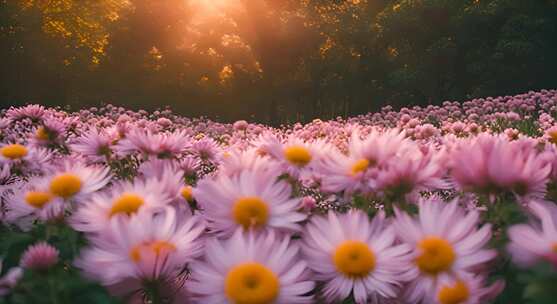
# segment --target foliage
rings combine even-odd
[[[292,0],[273,1],[231,0],[210,2],[199,0],[146,1],[142,0],[56,0],[1,0],[0,5],[0,39],[3,62],[0,100],[3,105],[35,101],[78,106],[114,102],[152,109],[166,103],[189,115],[208,115],[233,119],[252,116],[262,121],[274,123],[349,115],[375,110],[386,103],[394,105],[439,103],[444,100],[508,94],[556,86],[554,71],[557,67],[557,17],[556,1],[491,0],[487,1],[455,0],[346,1]]]
[[[25,270],[24,275],[8,297],[0,298],[0,303],[11,303],[15,304],[32,303],[73,303],[77,302],[84,303],[118,303],[115,299],[111,298],[105,289],[98,284],[83,278],[81,272],[72,266],[73,260],[79,255],[79,249],[86,244],[82,234],[61,223],[35,224],[31,231],[22,231],[16,227],[2,226],[0,232],[0,253],[2,253],[2,262],[3,276],[10,269],[19,265],[20,258],[27,247],[41,241],[45,241],[59,249],[60,260],[57,265],[44,271]]]

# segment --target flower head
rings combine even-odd
[[[59,252],[56,248],[52,246],[45,242],[41,242],[31,246],[29,246],[23,254],[20,261],[21,267],[28,269],[39,270],[44,270],[50,268],[58,262]]]
[[[189,284],[189,289],[200,302],[207,303],[278,303],[311,303],[311,297],[306,295],[314,288],[314,282],[308,281],[305,276],[307,269],[306,262],[298,258],[299,246],[286,237],[282,239],[272,232],[257,235],[252,232],[245,233],[238,229],[228,240],[224,241],[213,239],[207,242],[205,260],[192,263],[192,280]]]
[[[304,243],[303,252],[310,268],[316,273],[315,278],[326,283],[322,294],[328,302],[341,302],[353,291],[356,303],[365,303],[370,299],[395,299],[402,283],[410,278],[407,273],[410,267],[409,245],[395,245],[396,236],[393,227],[387,223],[384,214],[380,213],[370,222],[364,212],[351,210],[346,214],[338,215],[330,210],[327,217],[314,217],[306,228],[306,232],[303,238]]]
[[[220,175],[214,179],[206,178],[200,181],[193,191],[194,196],[204,211],[204,215],[209,222],[210,229],[224,235],[230,235],[238,228],[262,230],[275,229],[286,231],[294,231],[299,229],[298,223],[306,218],[304,214],[297,212],[300,200],[292,197],[292,188],[285,180],[277,180],[276,172],[262,171],[249,171],[245,170],[234,176]]]

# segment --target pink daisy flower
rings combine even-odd
[[[49,185],[49,190],[52,195],[65,200],[72,200],[79,201],[83,199],[107,185],[111,177],[109,168],[102,166],[85,166],[82,162],[68,159],[61,164],[63,165],[47,178]]]
[[[340,192],[344,191],[347,195],[356,192],[368,193],[372,191],[370,181],[374,176],[375,171],[368,169],[374,165],[367,159],[351,154],[346,155],[336,149],[331,148],[326,151],[327,157],[322,157],[316,166],[316,172],[321,182],[321,188],[326,192]]]
[[[93,128],[85,133],[75,140],[73,144],[71,144],[71,149],[76,152],[82,155],[84,158],[93,163],[105,162],[111,158],[113,153],[112,143],[116,140],[104,132],[99,130],[95,128]]]
[[[223,241],[213,239],[207,242],[204,261],[199,261],[192,264],[192,280],[188,285],[188,289],[199,303],[215,304],[232,303],[274,303],[279,304],[312,303],[312,298],[308,294],[315,286],[314,282],[308,280],[306,262],[298,258],[299,246],[287,237],[281,239],[273,232],[257,235],[251,232],[247,233],[237,230],[230,239]]]
[[[231,176],[236,175],[246,170],[253,171],[269,171],[278,172],[279,168],[278,163],[269,157],[260,155],[257,149],[252,148],[247,150],[238,150],[234,149],[229,152],[224,152],[219,173]]]
[[[149,130],[145,131],[140,128],[136,128],[127,133],[125,138],[119,141],[115,147],[115,149],[124,155],[127,155],[138,152],[148,156],[154,156],[160,158],[174,158],[184,152],[189,142],[189,140],[184,131],[171,133],[153,133]]]
[[[143,212],[149,212],[155,209],[160,209],[169,203],[173,198],[169,194],[162,191],[164,188],[159,182],[154,179],[137,179],[133,182],[122,182],[115,185],[105,192],[93,194],[89,199],[81,201],[76,211],[70,219],[70,223],[73,228],[79,231],[98,232],[106,229],[111,221],[118,218],[123,218],[127,219]]]
[[[11,107],[6,113],[6,117],[7,117],[15,121],[23,119],[28,118],[32,120],[37,121],[41,120],[47,113],[47,112],[43,106],[34,104],[36,105],[27,105],[23,107]]]
[[[17,186],[12,188],[13,194],[6,197],[6,206],[7,210],[6,221],[17,224],[21,229],[28,230],[32,225],[33,221],[38,220],[47,221],[57,219],[64,215],[65,205],[62,199],[58,198],[50,192],[49,187],[48,180],[43,178],[33,178],[20,187]]]
[[[532,142],[518,140],[510,142],[500,137],[483,134],[473,139],[464,140],[458,143],[450,153],[451,174],[454,181],[459,188],[463,190],[493,195],[501,191],[510,191],[521,197],[543,197],[546,191],[546,186],[551,169],[550,163],[546,161],[545,155],[535,150]]]
[[[301,140],[291,135],[283,144],[276,138],[270,138],[268,143],[264,144],[260,147],[260,151],[264,151],[268,155],[280,163],[284,171],[294,177],[297,177],[310,174],[313,165],[316,163],[320,156],[320,149],[324,144],[320,142],[309,143]]]
[[[508,248],[514,262],[523,267],[529,267],[543,260],[547,260],[557,265],[557,207],[553,202],[531,201],[528,206],[531,212],[536,218],[529,224],[520,224],[512,226],[508,229],[508,234],[510,241]]]
[[[445,275],[454,275],[458,277],[462,272],[471,271],[491,260],[496,256],[496,251],[484,249],[491,236],[491,227],[488,223],[478,229],[479,212],[475,211],[465,212],[458,204],[456,200],[450,203],[446,203],[437,198],[433,197],[419,202],[419,215],[415,219],[395,208],[396,216],[394,225],[399,236],[403,243],[410,245],[413,250],[414,278],[405,290],[404,298],[411,303],[420,302],[435,287],[439,277]]]
[[[66,133],[67,126],[72,120],[60,120],[56,118],[48,117],[43,120],[42,125],[37,128],[34,132],[33,138],[31,136],[31,141],[34,145],[39,146],[47,146],[52,144],[56,144],[60,145],[64,144]]]
[[[198,217],[177,217],[176,212],[173,208],[168,207],[157,213],[143,213],[130,219],[120,218],[111,222],[104,234],[90,238],[91,246],[83,251],[81,257],[74,263],[88,276],[111,288],[112,292],[119,294],[125,294],[137,291],[142,288],[141,284],[147,280],[156,281],[162,284],[171,284],[182,275],[186,265],[202,254],[203,244],[201,237],[205,227]]]
[[[486,286],[485,277],[480,275],[475,275],[468,273],[464,273],[459,276],[461,277],[444,276],[438,281],[436,286],[431,294],[425,302],[427,303],[444,304],[473,304],[490,303],[504,289],[505,285],[504,281],[500,280],[495,282],[490,286]]]
[[[403,281],[411,279],[407,273],[411,266],[409,252],[411,248],[407,245],[395,245],[396,235],[392,226],[388,224],[383,213],[379,213],[370,223],[366,214],[360,211],[351,210],[346,214],[338,215],[329,210],[328,217],[314,217],[306,227],[306,232],[303,237],[304,245],[302,249],[309,266],[316,274],[316,279],[325,282],[323,297],[329,303],[341,302],[353,292],[356,303],[382,303],[383,300],[396,298]]]
[[[11,168],[15,167],[24,174],[44,172],[51,168],[50,162],[52,158],[52,153],[45,149],[15,143],[10,144],[0,144],[0,165],[5,164],[9,165]]]
[[[219,161],[221,157],[221,150],[219,146],[216,141],[207,137],[198,140],[192,143],[191,148],[191,152],[196,156],[202,161],[206,161],[215,162]]]
[[[222,235],[230,235],[239,227],[246,229],[276,229],[284,231],[294,231],[299,230],[299,223],[307,216],[296,211],[299,206],[300,198],[292,198],[292,190],[290,184],[283,180],[277,180],[276,172],[262,171],[243,171],[234,176],[219,175],[215,178],[206,178],[200,181],[193,191],[193,195],[199,203],[205,217],[208,221],[210,229]]]

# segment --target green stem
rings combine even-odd
[[[160,293],[159,290],[157,282],[148,282],[146,283],[145,284],[145,291],[148,298],[148,303],[153,304],[163,304],[164,302]]]
[[[50,302],[53,304],[58,304],[59,302],[57,296],[57,290],[55,282],[49,277],[47,277],[47,280],[49,288],[49,292]]]

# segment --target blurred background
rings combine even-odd
[[[476,97],[513,94],[531,90],[557,88],[557,0],[300,0],[0,0],[0,108],[29,103],[64,106],[73,109],[107,103],[151,110],[168,106],[184,116],[207,116],[225,121],[244,119],[274,124],[360,114],[388,105],[399,108],[404,106],[438,104],[445,100],[464,100]]]

